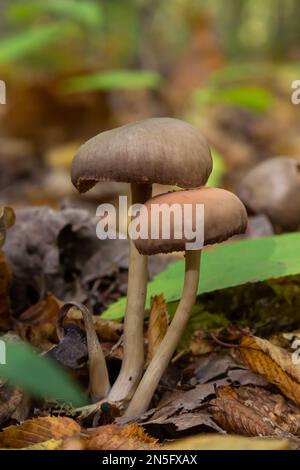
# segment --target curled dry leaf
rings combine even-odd
[[[72,419],[65,417],[40,417],[39,418],[35,418],[26,421],[20,425],[10,426],[4,429],[0,434],[0,448],[15,449],[19,449],[24,448],[47,441],[52,439],[57,440],[65,439],[65,438],[79,434],[81,430],[80,426]]]
[[[162,447],[163,450],[286,450],[290,449],[289,441],[285,439],[249,438],[237,435],[228,435],[213,434],[209,435],[198,435],[178,440]]]
[[[86,440],[85,446],[87,450],[145,450],[158,449],[159,447],[156,440],[145,433],[144,429],[140,426],[136,424],[133,424],[123,427],[114,424],[101,426],[90,431],[89,436]]]
[[[240,346],[240,353],[245,362],[249,365],[252,370],[266,378],[270,382],[274,384],[288,397],[298,404],[300,404],[300,370],[299,366],[293,363],[293,355],[281,348],[274,345],[267,340],[252,336],[246,336],[241,339]]]
[[[151,307],[149,319],[147,336],[148,340],[148,345],[147,362],[150,362],[165,335],[168,328],[169,321],[169,317],[167,307],[163,294],[159,294],[161,295],[156,296],[151,299]]]

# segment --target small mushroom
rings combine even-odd
[[[86,142],[79,150],[73,161],[71,174],[72,182],[81,194],[87,191],[97,183],[103,181],[131,182],[132,204],[144,204],[151,196],[152,184],[156,183],[172,185],[177,185],[181,187],[195,187],[205,184],[211,172],[212,162],[210,151],[206,140],[194,127],[180,120],[169,118],[153,118],[133,123],[108,131],[103,132]],[[142,375],[144,364],[144,347],[143,330],[144,310],[148,277],[147,266],[147,258],[139,253],[131,240],[129,267],[127,304],[124,325],[124,357],[120,373],[108,396],[111,401],[129,400],[132,396]]]
[[[243,179],[237,191],[238,195],[244,203],[250,213],[266,215],[275,227],[278,226],[286,230],[297,230],[300,226],[300,164],[297,160],[286,157],[274,157],[261,163],[251,170]]]
[[[193,232],[197,225],[195,219],[195,210],[196,204],[204,204],[204,245],[222,242],[236,234],[245,232],[247,225],[247,215],[244,205],[234,194],[222,189],[204,187],[199,189],[181,191],[163,194],[153,198],[146,203],[147,212],[141,215],[140,223],[148,226],[148,239],[138,238],[135,242],[138,251],[143,254],[167,253],[175,251],[182,251],[186,249],[187,240],[184,234],[184,222],[192,227]],[[148,408],[154,392],[166,368],[174,353],[189,320],[191,311],[195,302],[198,288],[200,267],[201,250],[185,251],[185,276],[182,296],[174,317],[166,334],[148,367],[126,411],[126,416],[136,416],[142,413]],[[158,219],[151,216],[155,205],[170,207],[175,204],[180,205],[183,211],[186,204],[191,205],[193,209],[192,216],[187,220],[183,217],[181,238],[175,238],[175,228],[174,218],[169,218],[171,239],[164,239],[162,233],[163,215]],[[151,240],[151,233],[156,232],[156,238]],[[152,231],[154,223],[158,223],[159,227]]]

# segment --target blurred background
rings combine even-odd
[[[127,292],[128,240],[97,240],[95,233],[95,208],[102,201],[117,201],[119,193],[126,193],[127,185],[115,183],[101,183],[84,195],[78,195],[70,181],[70,169],[73,156],[82,143],[99,132],[137,120],[157,116],[170,116],[188,121],[206,136],[212,149],[214,165],[209,184],[226,188],[250,198],[247,205],[249,215],[248,238],[300,229],[300,105],[291,104],[292,82],[300,78],[300,0],[0,0],[0,79],[6,82],[6,104],[0,104],[0,332],[15,331],[17,336],[43,351],[48,351],[78,378],[87,380],[87,352],[81,317],[73,315],[74,328],[65,329],[65,340],[59,341],[56,330],[60,307],[66,300],[84,302],[95,315],[95,326],[110,365],[110,373],[115,377],[120,367],[123,351],[118,347],[123,325],[103,325],[99,315]],[[201,329],[222,328],[234,322],[255,327],[255,332],[291,331],[299,326],[300,276],[291,279],[243,286],[207,295],[203,302],[198,300],[188,332],[199,331],[199,355],[208,351]],[[32,378],[35,392],[43,396],[56,381],[49,378],[43,364],[29,373],[22,360],[11,361],[7,368],[20,386]],[[149,259],[150,278],[165,268],[175,258],[154,256]],[[261,250],[261,262],[255,268],[264,272],[263,262],[271,257],[276,243],[271,236]],[[297,237],[282,265],[288,274],[294,251],[299,254],[299,242]],[[182,274],[178,269],[177,291],[181,292]],[[121,308],[120,314],[106,318],[121,320],[125,311]],[[160,283],[156,292],[165,292],[166,284]],[[248,179],[247,174],[268,164]],[[14,208],[16,219],[11,209],[1,210],[4,205]],[[51,394],[58,397],[56,388]]]
[[[89,205],[92,199],[106,198],[121,190],[117,185],[100,185],[86,196],[78,198],[69,180],[70,163],[77,148],[85,140],[103,130],[152,116],[175,116],[186,120],[199,128],[207,137],[213,149],[215,169],[209,183],[233,189],[246,171],[265,159],[275,155],[288,155],[298,158],[300,154],[299,108],[291,103],[291,82],[300,78],[300,4],[299,0],[179,0],[0,0],[0,77],[7,85],[7,105],[0,105],[0,202],[14,207],[45,204],[55,207],[76,203]]]

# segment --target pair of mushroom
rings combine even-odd
[[[204,245],[223,241],[235,234],[244,232],[247,224],[247,216],[244,206],[238,198],[230,192],[220,189],[204,187],[212,170],[212,160],[208,145],[204,137],[192,126],[180,120],[169,118],[152,118],[102,133],[91,139],[80,148],[72,163],[72,182],[81,193],[91,189],[97,182],[106,181],[127,182],[131,184],[132,204],[144,204],[147,209],[139,218],[147,217],[149,236],[145,239],[130,240],[130,251],[127,301],[124,324],[124,358],[119,376],[111,388],[108,382],[107,372],[103,370],[104,390],[110,389],[107,395],[108,400],[129,403],[126,414],[132,416],[140,414],[148,408],[154,392],[175,350],[187,324],[197,294],[199,279],[201,250],[186,251],[185,276],[182,297],[174,317],[167,332],[144,375],[144,349],[143,326],[148,277],[147,268],[147,255],[185,250],[187,240],[182,229],[182,238],[174,237],[174,227],[170,227],[170,240],[163,239],[161,227],[156,227],[156,239],[151,238],[151,211],[154,204],[171,206],[175,203],[181,206],[203,204],[205,212]],[[165,185],[175,185],[185,188],[198,188],[165,193],[151,199],[153,183]]]

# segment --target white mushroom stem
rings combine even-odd
[[[126,310],[124,322],[124,350],[122,366],[119,376],[114,384],[108,397],[110,401],[127,401],[131,399],[137,387],[142,376],[144,365],[144,336],[143,332],[145,305],[148,279],[147,256],[140,255],[135,246],[133,241],[130,239],[130,249],[127,299]],[[145,184],[131,184],[132,204],[144,204],[151,196],[151,185]]]
[[[190,317],[191,311],[196,299],[199,281],[200,265],[201,251],[186,251],[185,275],[183,291],[181,299],[173,319],[166,334],[157,350],[144,375],[125,413],[126,416],[134,417],[139,415],[146,411],[149,405],[160,380],[168,365],[184,332]]]
[[[106,397],[110,389],[110,385],[107,367],[105,357],[98,338],[93,322],[93,318],[89,310],[85,305],[75,302],[68,302],[60,309],[58,324],[58,335],[61,340],[62,336],[62,323],[71,308],[77,308],[82,314],[86,333],[89,362],[89,388],[91,397],[93,402],[96,402]]]

